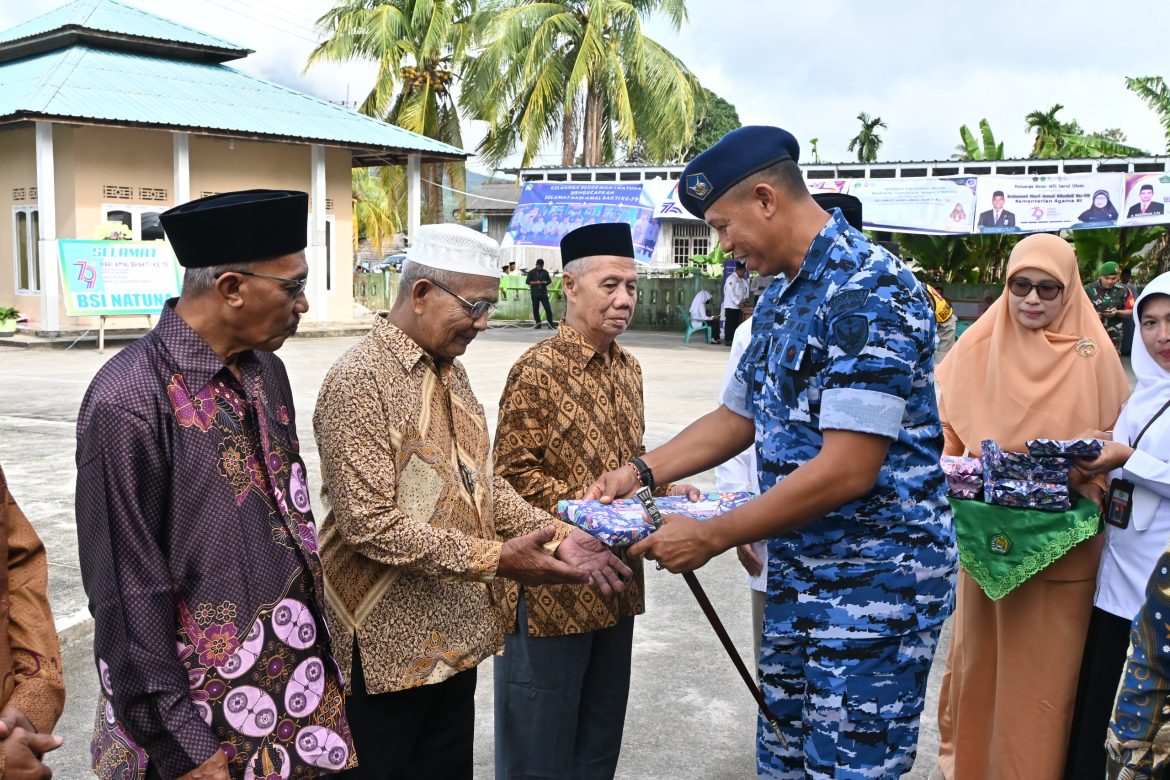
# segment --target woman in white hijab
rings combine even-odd
[[[1126,661],[1131,623],[1145,601],[1147,583],[1170,534],[1170,315],[1170,274],[1163,274],[1152,281],[1140,295],[1133,311],[1136,331],[1141,335],[1142,348],[1135,345],[1131,363],[1138,382],[1111,432],[1092,432],[1106,442],[1099,458],[1080,464],[1081,470],[1093,475],[1109,472],[1111,484],[1125,490],[1109,492],[1118,499],[1104,508],[1106,542],[1099,569],[1094,604],[1081,671],[1066,771],[1066,778],[1100,778],[1104,775],[1106,759],[1104,742],[1117,689]],[[1130,496],[1127,522],[1119,528],[1125,512],[1123,499]]]

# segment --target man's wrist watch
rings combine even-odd
[[[644,487],[649,487],[652,491],[655,486],[653,474],[649,466],[640,457],[634,457],[626,464],[632,467],[640,484]]]

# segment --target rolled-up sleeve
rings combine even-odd
[[[864,302],[830,317],[827,330],[829,363],[821,398],[820,423],[821,430],[846,430],[896,439],[901,429],[917,365],[932,349],[934,323],[925,303],[917,300],[915,292],[892,284],[882,286],[881,281],[894,279],[869,271],[857,275],[837,293],[866,290],[868,295]],[[832,298],[828,298],[828,309],[832,312]]]

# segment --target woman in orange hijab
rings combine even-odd
[[[1092,606],[1101,536],[1084,541],[997,602],[989,599],[967,572],[961,571],[951,641],[939,706],[940,749],[938,766],[948,780],[1056,780],[1062,777],[1083,646]],[[1130,390],[1118,356],[1080,283],[1078,266],[1070,244],[1056,236],[1038,233],[1017,243],[1008,261],[1006,293],[967,331],[937,371],[946,455],[980,454],[982,440],[995,439],[1006,451],[1026,451],[1026,440],[1034,438],[1073,439],[1087,429],[1110,430]],[[1099,501],[1101,484],[1075,482],[1074,490]]]

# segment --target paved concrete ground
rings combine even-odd
[[[80,582],[73,517],[75,471],[73,463],[75,415],[91,376],[112,354],[77,348],[68,351],[0,350],[0,457],[13,491],[48,546],[50,565],[50,597],[65,638],[64,661],[68,695],[66,711],[58,730],[67,742],[49,761],[58,779],[79,780],[89,776],[88,742],[97,690],[91,655],[92,631]],[[754,704],[680,577],[648,568],[648,613],[636,622],[632,686],[619,778],[743,778],[753,776]],[[622,341],[641,361],[646,382],[647,446],[653,447],[714,406],[726,359],[726,348],[693,342],[684,346],[680,334],[630,333]],[[281,352],[293,383],[305,459],[312,475],[317,473],[318,459],[310,424],[316,393],[326,369],[356,338],[293,339]],[[547,335],[547,331],[492,329],[473,344],[464,362],[493,428],[507,368],[528,345]],[[713,561],[698,574],[739,649],[751,653],[749,601],[739,565],[730,553]],[[492,777],[492,684],[490,662],[481,665],[477,698],[476,778]],[[942,661],[933,670],[914,778],[927,778],[936,747],[935,708]],[[703,488],[714,486],[710,473],[693,480]],[[945,636],[938,658],[945,658]]]

